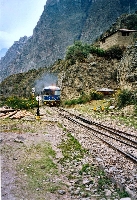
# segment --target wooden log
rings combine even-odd
[[[10,109],[0,108],[0,113],[1,113],[14,112],[16,110],[14,109]]]
[[[13,111],[15,112],[11,112],[0,118],[4,119],[12,116],[16,114],[18,111]]]

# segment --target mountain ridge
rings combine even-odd
[[[55,61],[59,59],[63,59],[67,48],[70,44],[71,46],[75,40],[80,40],[84,42],[91,43],[100,36],[103,32],[107,30],[111,24],[115,22],[116,18],[120,16],[123,13],[128,12],[130,2],[131,12],[137,10],[137,0],[128,1],[130,0],[111,0],[113,1],[105,0],[72,0],[47,0],[44,10],[35,28],[34,27],[33,35],[28,39],[26,43],[23,47],[21,53],[12,59],[8,64],[4,62],[5,58],[0,61],[0,68],[2,76],[1,77],[1,81],[9,75],[27,71],[31,69],[38,69],[38,68],[52,65]]]

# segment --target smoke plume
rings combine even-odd
[[[40,94],[43,88],[51,85],[56,85],[57,83],[57,75],[52,73],[47,73],[45,74],[39,79],[35,82],[35,92],[39,94]]]

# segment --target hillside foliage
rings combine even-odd
[[[32,97],[28,98],[23,98],[15,96],[11,96],[9,97],[4,99],[3,104],[1,105],[5,105],[14,109],[27,109],[25,110],[31,109],[35,107],[37,107],[38,102],[37,102],[35,98]]]
[[[84,44],[80,41],[75,41],[73,45],[72,45],[67,48],[65,60],[69,60],[69,64],[72,65],[76,63],[76,61],[80,62],[84,62],[86,58],[87,58],[89,54],[92,54],[96,55],[100,57],[104,57],[108,59],[121,59],[122,56],[124,51],[124,48],[122,47],[116,46],[118,45],[113,46],[107,50],[106,51],[102,49],[92,45],[88,44]]]
[[[130,90],[124,89],[125,90],[121,90],[117,95],[117,104],[119,108],[121,108],[127,105],[131,105],[132,104],[137,105],[137,91],[134,91],[134,92]]]

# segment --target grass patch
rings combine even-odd
[[[126,117],[122,116],[124,117],[120,116],[116,116],[118,117],[113,117],[115,119],[117,119],[118,118],[119,120],[120,121],[126,125],[126,126],[133,127],[136,129],[137,129],[137,119],[133,117]]]
[[[136,129],[137,129],[137,124],[136,113],[134,112],[137,112],[136,109],[137,111],[136,104],[133,111],[133,114],[130,116],[123,116],[121,115],[122,111],[114,109],[115,110],[109,110],[109,108],[107,113],[106,111],[106,107],[108,107],[110,103],[109,100],[96,100],[98,101],[93,101],[88,104],[82,105],[76,105],[75,108],[77,110],[81,113],[83,114],[87,114],[91,116],[91,117],[95,119],[99,119],[103,120],[106,119],[110,120],[110,117],[113,120],[120,120],[118,121],[126,126],[133,127]],[[94,110],[94,106],[95,108],[104,107],[105,107],[105,112],[102,112],[99,108],[99,110],[95,112]],[[111,112],[113,112],[112,116],[111,113]]]
[[[7,119],[2,119],[0,122],[0,127],[2,132],[7,132],[24,133],[38,133],[39,130],[41,134],[45,134],[47,132],[46,129],[46,124],[47,126],[48,122],[43,122],[40,120],[35,120],[31,121],[22,119],[17,119],[11,120],[13,119],[5,118]],[[49,123],[55,124],[55,122],[51,122]]]
[[[69,107],[73,105],[73,106],[79,104],[85,104],[92,101],[97,100],[102,100],[104,96],[100,93],[95,91],[91,91],[89,95],[84,93],[80,95],[82,96],[78,97],[80,98],[68,100],[64,101],[64,105],[68,106]]]
[[[63,128],[63,124],[59,123],[57,124],[59,128]]]
[[[69,133],[67,134],[67,138],[66,140],[62,140],[62,142],[59,146],[59,148],[61,148],[63,156],[64,156],[61,160],[60,158],[60,162],[63,163],[67,161],[71,161],[76,159],[77,161],[82,158],[84,157],[84,155],[87,151],[83,148],[82,147],[80,143]]]
[[[26,154],[27,156],[25,160],[23,160],[19,167],[23,174],[26,174],[27,184],[28,182],[28,188],[32,191],[37,190],[41,190],[41,189],[45,191],[54,192],[60,188],[60,184],[55,182],[53,183],[50,179],[55,177],[55,175],[58,175],[58,169],[56,165],[53,160],[54,160],[56,154],[55,153],[52,149],[50,145],[46,143],[42,143],[44,144],[39,144],[35,146],[31,146],[31,147],[26,149]]]
[[[90,174],[91,175],[92,173],[92,176],[96,176],[95,175],[97,171],[95,170],[97,170],[95,166],[94,168],[94,166],[89,164],[89,163],[85,164],[84,164],[79,172],[80,175],[87,174],[87,175]]]
[[[129,194],[124,190],[117,189],[117,193],[118,193],[120,198],[129,197]]]
[[[52,115],[52,113],[48,110],[46,110],[46,113],[50,115]]]
[[[106,187],[107,189],[107,185],[108,187],[111,183],[111,180],[106,176],[104,171],[102,170],[98,170],[98,178],[99,176],[98,182],[98,186],[97,187],[98,191],[101,191],[105,189]]]
[[[2,132],[9,132],[22,133],[26,133],[30,132],[33,133],[35,132],[35,128],[38,124],[37,120],[35,123],[34,123],[30,121],[25,121],[22,119],[23,120],[19,119],[21,120],[16,119],[12,120],[8,118],[4,119],[2,119],[0,123],[0,127]]]

